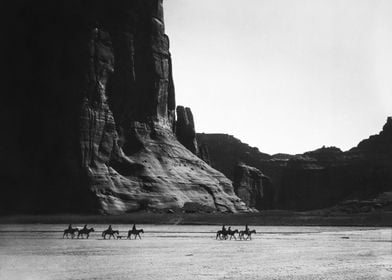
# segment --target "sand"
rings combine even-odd
[[[392,279],[392,231],[388,228],[360,227],[283,227],[260,226],[254,227],[257,232],[252,241],[222,241],[214,239],[217,226],[141,225],[146,231],[141,240],[102,240],[100,233],[104,229],[104,225],[92,225],[96,230],[88,240],[62,239],[62,231],[67,225],[0,225],[0,279],[188,279]],[[119,229],[121,235],[125,235],[130,225],[113,225],[113,229]]]

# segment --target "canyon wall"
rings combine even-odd
[[[255,148],[250,147],[232,136],[220,134],[197,134],[199,141],[203,141],[209,148],[212,165],[230,178],[234,179],[234,168],[239,161],[258,169],[270,179],[273,191],[269,194],[273,204],[266,208],[277,208],[295,210],[304,210],[317,209],[331,206],[345,200],[374,198],[381,194],[392,190],[392,118],[388,118],[386,123],[380,133],[360,142],[357,146],[345,152],[335,147],[323,147],[317,150],[297,155],[287,155],[283,154],[271,155],[261,153]]]
[[[240,162],[235,166],[234,171],[234,181],[233,181],[235,193],[244,201],[247,206],[253,209],[269,209],[273,208],[273,199],[274,195],[273,190],[270,183],[270,179],[264,175],[261,171],[256,168],[252,167]]]
[[[247,211],[247,207],[235,194],[230,180],[196,156],[197,145],[184,147],[175,136],[187,135],[190,122],[194,126],[191,113],[180,109],[177,123],[175,115],[176,109],[171,57],[168,37],[165,33],[162,0],[109,0],[85,1],[70,0],[66,1],[16,1],[8,5],[9,23],[7,27],[7,63],[10,67],[7,74],[6,99],[2,113],[5,131],[1,146],[4,157],[0,174],[3,185],[2,211],[48,212],[63,211],[118,213],[140,210],[182,209],[188,202],[213,211],[239,212]]]

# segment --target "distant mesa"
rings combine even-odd
[[[305,210],[318,209],[332,206],[346,200],[360,200],[372,199],[385,192],[392,191],[392,176],[390,170],[392,170],[392,118],[389,117],[381,132],[362,141],[355,147],[346,152],[334,147],[325,147],[297,155],[277,154],[272,156],[260,152],[230,135],[218,134],[197,134],[198,139],[202,139],[209,148],[211,164],[230,178],[237,184],[238,167],[235,168],[237,161],[258,169],[270,179],[272,191],[268,199],[274,203],[266,205],[256,204],[256,209],[275,208],[293,210]],[[258,196],[257,192],[248,199],[242,197],[244,201],[253,206],[255,200]],[[254,186],[258,184],[253,182],[249,185]]]

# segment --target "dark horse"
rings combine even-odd
[[[83,228],[79,230],[78,233],[77,238],[79,238],[81,236],[83,239],[85,234],[87,239],[89,238],[89,235],[90,233],[95,231],[94,228],[89,228],[91,229],[85,228]]]
[[[106,235],[109,235],[109,240],[111,237],[115,238],[114,234],[115,236],[115,234],[119,235],[119,231],[118,230],[114,230],[109,229],[105,230],[102,232],[102,236],[105,240],[106,239]]]
[[[126,238],[131,239],[132,235],[136,236],[135,237],[135,240],[138,236],[140,240],[141,238],[141,237],[140,233],[144,233],[144,230],[142,229],[136,230],[138,229],[133,229],[128,231],[128,237]]]
[[[72,239],[75,237],[75,233],[79,231],[78,230],[77,228],[68,228],[64,230],[63,237],[64,239],[65,237],[69,238],[70,235]]]
[[[235,235],[235,234],[239,232],[238,229],[234,229],[236,230],[228,230],[227,233],[226,240],[229,235],[230,237],[230,241],[234,236],[235,241],[237,239]]]
[[[218,230],[216,234],[216,239],[220,238],[219,239],[221,240],[223,239],[227,239],[227,237],[228,231],[226,230]]]
[[[239,236],[242,241],[242,239],[246,240],[251,239],[249,240],[253,239],[251,237],[252,234],[256,234],[256,230],[250,230],[246,231],[244,230],[239,232]],[[246,234],[246,239],[245,237]]]

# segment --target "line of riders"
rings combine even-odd
[[[229,239],[230,241],[233,237],[237,241],[237,237],[241,240],[252,240],[252,234],[256,234],[256,230],[250,230],[248,226],[249,225],[245,225],[245,230],[238,231],[238,229],[232,230],[230,225],[227,230],[224,224],[221,230],[218,230],[216,234],[216,239],[225,240]],[[86,238],[88,239],[91,232],[95,232],[94,228],[88,228],[86,224],[84,227],[74,227],[74,229],[70,223],[68,228],[64,229],[63,238],[72,238],[72,240],[75,236],[78,238]],[[110,240],[112,236],[115,239],[121,239],[126,237],[121,235],[120,235],[118,230],[113,230],[111,225],[101,233],[104,240],[108,235]],[[141,233],[145,233],[143,229],[136,229],[136,225],[134,223],[132,229],[128,231],[127,239],[132,239],[132,236],[134,236],[134,239],[141,238]]]
[[[216,235],[216,239],[225,240],[229,239],[230,241],[233,237],[236,241],[237,239],[237,237],[241,240],[251,240],[252,238],[252,234],[256,234],[256,230],[250,230],[247,224],[245,226],[245,230],[237,230],[239,229],[232,230],[230,226],[229,226],[227,230],[224,224],[222,227],[222,229],[217,231]]]
[[[68,227],[68,228],[64,230],[63,237],[64,238],[70,238],[71,236],[72,240],[75,236],[79,239],[80,238],[86,238],[88,239],[91,232],[95,232],[94,228],[87,228],[87,225],[84,225],[84,227],[74,227],[74,229],[70,223]],[[108,236],[110,240],[112,236],[115,239],[121,239],[125,237],[120,235],[118,230],[113,230],[111,224],[107,229],[102,232],[102,236],[104,240]],[[135,240],[138,236],[140,240],[141,238],[141,233],[145,233],[143,229],[136,229],[136,225],[134,224],[131,230],[128,231],[127,239],[132,239],[133,235]]]

